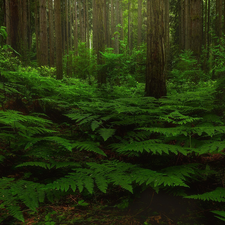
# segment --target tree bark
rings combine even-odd
[[[48,43],[47,28],[47,24],[46,7],[46,0],[40,0],[40,65],[43,66],[47,66],[48,64]]]
[[[142,41],[142,0],[138,0],[138,45],[137,43],[139,49],[140,46]]]
[[[157,98],[159,98],[166,95],[167,91],[166,90],[166,80],[164,71],[165,63],[165,59],[164,42],[165,38],[164,29],[164,23],[163,25],[164,17],[163,19],[164,13],[163,14],[164,8],[164,0],[147,0],[147,57],[147,61],[146,68],[147,66],[146,79],[146,86],[145,90],[146,92],[146,96],[151,96]]]
[[[62,38],[61,21],[61,1],[59,0],[54,0],[55,10],[55,25],[56,43],[56,78],[58,79],[62,79],[63,77],[62,57]]]
[[[114,2],[115,1],[111,0],[111,47],[114,48],[114,41],[113,41],[115,29],[114,14]]]
[[[96,33],[97,41],[97,47],[96,51],[97,55],[97,63],[98,65],[102,65],[104,62],[101,52],[103,52],[104,54],[105,48],[105,40],[104,21],[103,23],[104,17],[104,0],[95,0],[96,8],[96,12],[94,12],[96,17],[96,30],[93,31]],[[106,83],[106,74],[103,68],[98,70],[98,84],[100,85]]]
[[[115,31],[116,31],[114,36],[115,40],[114,44],[115,44],[114,48],[114,52],[115,54],[119,54],[119,27],[117,26],[119,23],[119,0],[116,0],[115,15]]]
[[[54,20],[53,15],[54,15],[53,11],[52,0],[48,0],[48,5],[49,9],[48,7],[49,13],[49,48],[50,52],[49,53],[50,63],[50,67],[54,67],[54,35],[53,31],[54,33],[53,20]]]
[[[198,60],[200,59],[202,43],[202,36],[203,38],[202,31],[202,17],[201,19],[202,13],[202,1],[200,0],[189,0],[191,1],[190,8],[190,22],[191,32],[189,37],[190,43],[190,48],[193,52],[194,56],[196,56]]]

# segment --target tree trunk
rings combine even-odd
[[[163,22],[164,20],[163,15],[164,7],[163,0],[147,0],[147,57],[147,61],[146,68],[147,66],[146,81],[146,96],[151,96],[157,98],[159,98],[166,95],[166,80],[164,72],[165,62],[164,39],[165,41],[164,26]]]
[[[48,43],[47,28],[47,24],[46,7],[46,0],[40,0],[40,65],[43,66],[47,66],[48,64]]]
[[[88,4],[88,0],[86,0],[86,45],[89,50],[89,38],[90,40],[89,35],[89,19],[88,8],[89,10]]]
[[[190,9],[189,11],[190,4],[189,6],[190,2],[189,1],[191,0],[185,0],[184,5],[184,46],[185,50],[188,50],[190,47],[189,39],[190,25],[189,21],[190,17]]]
[[[114,14],[114,2],[115,1],[111,0],[111,47],[114,48],[114,41],[113,41],[115,29]]]
[[[77,16],[77,1],[75,1],[74,6],[74,16],[75,22],[74,27],[75,25],[74,30],[74,43],[75,55],[77,55],[78,43],[78,31]]]
[[[63,77],[62,57],[62,39],[61,22],[61,1],[59,0],[54,0],[55,10],[55,26],[56,44],[56,78],[58,79],[62,79]]]
[[[36,52],[37,54],[36,59],[39,66],[40,64],[40,56],[39,41],[39,17],[38,10],[39,6],[38,2],[39,4],[38,0],[35,0],[35,27],[36,43]]]
[[[114,48],[114,52],[115,54],[119,54],[119,27],[117,26],[119,23],[119,0],[116,0],[115,15],[115,31],[116,31],[114,36],[115,40],[114,44],[115,44]]]
[[[10,5],[9,1],[11,0],[5,0],[5,4],[6,20],[6,31],[8,35],[6,39],[6,44],[11,45],[11,34],[10,30],[11,26],[10,21],[11,16],[10,12],[10,8],[9,3]]]
[[[105,48],[105,40],[104,21],[103,23],[104,17],[104,0],[95,0],[96,7],[95,5],[96,12],[94,12],[96,17],[96,30],[93,31],[96,33],[97,41],[97,47],[96,51],[97,55],[97,63],[98,65],[102,65],[104,62],[101,52],[103,52],[104,54]],[[98,70],[98,84],[100,85],[106,83],[106,74],[103,68]]]
[[[27,27],[28,23],[27,18],[27,0],[23,0],[22,3],[22,7],[23,7],[22,11],[23,15],[23,28],[22,35],[23,33],[22,38],[23,36],[22,40],[24,41],[22,41],[23,55],[22,53],[23,57],[23,60],[26,64],[28,59],[27,57],[28,55],[28,34]],[[47,27],[46,25],[46,29],[47,31]]]
[[[191,2],[190,7],[190,22],[191,32],[189,37],[190,43],[190,48],[193,52],[194,56],[196,56],[198,60],[200,59],[202,43],[202,17],[201,19],[202,13],[202,1],[200,0],[190,0]]]
[[[180,30],[180,46],[179,44],[180,48],[180,53],[183,49],[184,51],[184,45],[185,47],[184,42],[184,26],[185,28],[184,23],[184,1],[182,0],[180,0],[180,20],[179,24]]]
[[[128,51],[131,56],[132,53],[132,20],[131,9],[132,5],[131,0],[128,0],[128,49],[129,47]]]
[[[120,19],[121,29],[120,36],[121,38],[119,39],[124,40],[124,27],[123,12],[122,3],[121,1],[120,14]]]
[[[53,12],[52,0],[48,0],[49,14],[49,48],[50,52],[49,53],[50,63],[50,67],[54,67],[54,36],[53,29],[54,31],[53,22],[54,19],[53,18],[54,13]]]
[[[137,42],[138,48],[139,48],[141,44],[142,40],[142,0],[138,0],[138,42],[137,40],[138,44]]]

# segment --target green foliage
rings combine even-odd
[[[205,78],[205,74],[204,73],[201,69],[201,67],[198,63],[196,59],[193,55],[193,54],[190,50],[186,50],[181,53],[176,61],[176,65],[175,67],[171,72],[171,76],[176,84],[180,85],[184,84],[188,82],[192,82],[197,83]]]
[[[160,99],[141,97],[143,86],[136,88],[115,87],[111,90],[106,87],[97,89],[95,85],[89,86],[86,82],[71,78],[67,78],[60,81],[40,73],[39,69],[18,67],[15,71],[8,71],[2,68],[1,74],[3,78],[0,88],[2,109],[0,113],[0,155],[0,159],[3,166],[10,162],[10,174],[16,169],[20,175],[19,179],[3,172],[0,181],[0,207],[4,209],[2,218],[7,217],[7,213],[24,222],[21,206],[25,206],[34,211],[47,200],[53,202],[58,200],[64,195],[70,193],[86,192],[93,194],[99,191],[107,193],[114,185],[133,193],[133,186],[151,186],[157,193],[160,189],[177,187],[186,188],[195,180],[202,181],[211,175],[208,168],[202,169],[201,163],[194,163],[193,157],[200,157],[206,154],[221,153],[225,147],[224,140],[225,129],[224,122],[215,112],[215,98],[216,84],[210,82],[197,86],[195,91],[175,94]],[[192,198],[210,199],[215,201],[224,200],[222,189],[218,188],[210,194],[204,193],[201,198],[197,195]],[[123,56],[116,57],[111,53],[106,56],[116,59],[112,67],[116,67],[118,59],[122,68]],[[14,108],[10,107],[11,102],[18,103]],[[186,159],[185,163],[179,162],[179,157]],[[51,222],[48,217],[46,217],[46,222]],[[79,205],[86,204],[81,201]]]
[[[86,43],[82,42],[80,42],[78,46],[78,49],[74,51],[70,51],[69,54],[64,55],[63,60],[63,64],[64,72],[67,76],[68,77],[78,78],[83,80],[88,79],[90,83],[92,79],[91,76],[96,78],[96,56],[92,50],[86,48]]]

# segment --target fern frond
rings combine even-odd
[[[223,221],[225,221],[225,211],[210,211],[218,215],[220,216],[214,216],[217,218]]]
[[[150,152],[152,152],[154,154],[158,154],[162,155],[162,153],[170,154],[168,153],[171,152],[177,155],[179,152],[187,156],[188,150],[180,146],[176,145],[162,144],[160,140],[156,139],[151,139],[153,140],[149,140],[138,142],[135,141],[131,143],[127,142],[129,141],[124,141],[124,143],[119,143],[111,144],[110,146],[118,152],[122,154],[129,153],[132,155],[132,152],[136,153],[137,152],[143,153],[145,151],[149,153]]]
[[[213,200],[211,201],[224,202],[225,202],[225,189],[221,187],[217,187],[214,191],[210,192],[209,192],[202,194],[187,196],[184,198],[199,199],[204,201],[208,200],[207,201]]]
[[[99,145],[94,142],[87,141],[85,142],[76,142],[72,144],[73,148],[77,148],[81,150],[91,151],[97,153],[101,155],[106,156],[106,154],[97,146]]]
[[[181,125],[194,122],[197,121],[202,120],[202,118],[200,117],[196,117],[186,116],[182,114],[177,110],[167,115],[161,116],[160,119],[169,123],[177,124]]]
[[[51,164],[43,162],[27,162],[20,164],[15,167],[31,166],[35,166],[38,167],[36,166],[41,167],[47,169],[51,169],[53,166]]]

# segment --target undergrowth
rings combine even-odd
[[[85,81],[69,78],[59,81],[46,75],[41,76],[39,70],[29,67],[25,68],[20,65],[14,70],[10,70],[4,62],[0,69],[1,76],[0,91],[1,110],[0,115],[0,155],[1,167],[0,194],[1,222],[10,215],[24,222],[23,211],[26,207],[35,212],[41,203],[57,201],[65,195],[70,194],[87,192],[92,195],[100,191],[106,194],[114,185],[133,193],[134,188],[140,186],[144,188],[150,187],[157,192],[163,188],[176,195],[180,195],[190,198],[223,202],[225,201],[224,181],[220,166],[216,168],[214,155],[220,156],[215,161],[221,166],[224,162],[223,148],[225,149],[224,135],[225,131],[224,121],[215,108],[215,102],[216,84],[200,85],[193,91],[171,95],[157,100],[150,97],[143,97],[140,86],[128,89],[123,87],[104,87],[100,89],[94,84],[90,86]],[[191,184],[196,181],[200,182],[214,176],[218,184],[215,190],[205,193],[187,196],[186,192]],[[224,212],[215,211],[221,220],[225,216]]]

